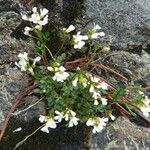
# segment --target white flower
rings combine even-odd
[[[148,118],[150,114],[150,107],[141,107],[140,109],[142,112],[144,116]]]
[[[72,84],[75,88],[77,86],[78,78],[74,78],[76,79],[72,81]]]
[[[66,69],[62,66],[61,65],[58,69],[58,67],[54,67],[54,69],[50,67],[47,68],[52,71],[54,71],[52,70],[56,71],[55,76],[54,74],[53,80],[56,80],[58,82],[63,82],[69,77],[69,73],[65,72]]]
[[[41,30],[43,28],[41,26],[46,25],[48,22],[48,17],[47,13],[48,15],[48,10],[46,8],[40,9],[40,13],[38,13],[37,8],[38,7],[33,7],[32,12],[34,13],[30,16],[32,17],[28,17],[25,15],[22,16],[22,19],[25,20],[32,22],[35,24],[41,25],[40,26],[36,26],[36,30],[37,29]]]
[[[73,117],[72,117],[69,122],[69,126],[67,127],[71,127],[79,125],[78,124],[79,118]]]
[[[33,7],[32,9],[33,13],[37,13],[37,7]]]
[[[48,68],[47,66],[47,70],[52,71],[54,70],[53,67],[49,66]]]
[[[56,123],[53,118],[49,118],[45,116],[40,115],[39,121],[42,123],[46,122],[43,128],[39,129],[44,132],[49,133],[48,127],[49,128],[53,128],[53,129],[57,127]]]
[[[81,49],[85,44],[85,42],[84,41],[80,41],[76,43],[75,42],[74,47],[76,49]]]
[[[64,116],[65,120],[66,121],[67,121],[71,118],[73,118],[77,115],[76,114],[74,111],[67,108],[66,110],[67,110]],[[71,122],[72,122],[72,121],[71,120]]]
[[[20,71],[27,71],[27,70],[33,75],[34,75],[33,68],[34,68],[37,61],[41,61],[39,60],[42,58],[38,57],[33,60],[33,64],[31,65],[29,62],[28,53],[24,52],[25,53],[20,53],[18,56],[20,60],[19,60],[18,64],[16,61],[15,64],[17,66],[22,70]]]
[[[41,17],[43,17],[48,14],[49,11],[45,8],[41,9],[40,8],[40,13]]]
[[[36,25],[34,28],[40,31],[42,30],[42,26],[40,25]]]
[[[104,32],[100,32],[98,33],[93,33],[91,36],[92,39],[97,39],[100,35],[101,37],[106,35],[105,34]]]
[[[34,31],[35,29],[41,31],[42,30],[42,26],[40,25],[36,25],[36,26],[32,28],[30,27],[25,27],[24,30],[24,34],[28,36],[31,36],[30,31]]]
[[[28,15],[22,15],[22,19],[28,21],[30,19],[26,16]]]
[[[34,58],[32,66],[35,67],[35,64],[41,60],[41,57],[37,56],[39,57]]]
[[[60,66],[59,69],[62,73],[63,72],[66,70],[63,66]]]
[[[107,103],[108,99],[104,98],[101,98],[102,104],[102,105],[106,106],[104,105],[107,105],[108,101]]]
[[[49,132],[48,128],[49,127],[45,126],[39,130],[43,131],[42,132],[50,133]]]
[[[64,118],[63,113],[59,112],[60,111],[56,111],[54,112],[58,115],[53,118],[59,122],[61,122],[63,118]]]
[[[37,13],[33,13],[31,16],[31,18],[29,18],[29,21],[34,23],[37,24],[39,23],[41,19],[39,14]]]
[[[94,125],[93,132],[94,134],[102,131],[103,130],[103,126],[99,125],[95,126]]]
[[[100,88],[104,89],[102,90],[107,90],[108,88],[108,84],[107,83],[103,81],[103,82],[100,83]]]
[[[97,120],[98,124],[95,125],[93,129],[93,133],[100,132],[103,130],[104,126],[106,126],[106,122],[108,121],[108,118],[102,118],[98,117]]]
[[[103,116],[103,118],[97,117],[95,118],[89,118],[87,122],[86,123],[87,126],[93,126],[94,128],[93,129],[93,133],[99,132],[103,130],[104,126],[106,126],[106,122],[108,121],[108,118],[104,118]]]
[[[79,32],[75,35],[73,35],[74,44],[74,48],[77,49],[81,49],[85,44],[84,40],[88,40],[88,36],[84,35],[84,36],[79,34],[82,32]]]
[[[101,80],[100,79],[94,76],[91,76],[90,78],[92,82],[97,83]]]
[[[74,111],[70,110],[69,109],[70,114],[74,117],[76,116],[76,113]]]
[[[48,15],[47,15],[42,19],[44,20],[39,21],[38,24],[42,26],[46,25],[48,22]]]
[[[93,121],[95,120],[91,118],[90,117],[86,123],[87,126],[94,126],[95,121]]]
[[[101,96],[100,93],[99,93],[95,91],[94,91],[92,96],[95,100],[99,98]]]
[[[24,34],[28,36],[32,35],[28,32],[33,31],[33,29],[29,27],[25,27],[24,30]]]
[[[40,114],[39,121],[42,123],[44,123],[46,118],[45,116],[41,115]]]
[[[104,32],[100,32],[99,35],[99,36],[103,37],[101,36],[105,36],[105,33]]]
[[[67,33],[71,32],[71,31],[75,30],[75,27],[72,25],[71,25],[67,28],[63,28],[63,31]]]
[[[67,113],[64,115],[65,121],[68,121],[69,119],[69,114]]]
[[[18,56],[20,60],[17,64],[17,62],[14,63],[22,70],[20,71],[25,71],[29,68],[28,67],[29,62],[28,53],[24,52],[23,55],[21,52]]]
[[[49,121],[46,122],[46,127],[55,128],[57,127],[56,122],[55,123],[54,119],[51,118],[47,120]]]
[[[97,99],[94,100],[94,105],[96,105],[96,107],[99,103]]]
[[[109,116],[111,119],[111,120],[115,120],[116,117],[110,113]]]
[[[150,100],[147,95],[146,97],[145,95],[145,99],[143,101],[144,105],[143,106],[139,106],[140,109],[145,117],[149,117],[150,115]]]
[[[101,28],[99,25],[94,23],[93,31],[94,30],[100,30]]]
[[[91,93],[95,92],[95,89],[93,85],[91,85],[89,91]]]
[[[102,28],[98,25],[95,25],[95,22],[94,25],[93,29],[89,30],[89,36],[93,39],[97,39],[100,35],[101,37],[106,35],[105,34],[104,32],[98,32],[96,31]]]
[[[64,72],[56,72],[53,78],[53,80],[56,80],[58,82],[63,82],[68,78],[69,74],[70,73]]]
[[[87,85],[87,81],[83,81],[82,83],[83,87],[86,87]]]

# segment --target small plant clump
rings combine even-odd
[[[44,26],[48,24],[48,10],[45,8],[39,10],[35,7],[33,7],[31,16],[23,15],[22,19],[27,21],[31,23],[31,27],[25,27],[24,32],[25,35],[32,37],[37,40],[37,44],[35,46],[36,51],[34,51],[36,58],[31,58],[26,52],[18,54],[19,62],[14,63],[21,69],[21,71],[28,71],[32,76],[34,81],[38,84],[38,88],[34,91],[37,93],[47,101],[48,107],[48,113],[46,116],[42,115],[39,116],[39,121],[45,125],[41,129],[41,131],[48,133],[50,128],[55,129],[59,123],[63,121],[64,124],[69,127],[77,126],[80,123],[84,124],[93,128],[93,133],[96,133],[102,131],[110,119],[111,120],[115,119],[114,113],[115,115],[118,110],[121,112],[127,114],[135,115],[134,108],[141,110],[141,111],[145,117],[149,117],[150,109],[150,99],[141,92],[139,88],[134,88],[134,85],[131,91],[127,88],[122,88],[120,87],[116,88],[104,78],[98,74],[94,73],[93,69],[94,63],[98,56],[102,55],[101,50],[104,49],[109,50],[109,47],[101,47],[95,42],[106,34],[100,31],[101,27],[95,23],[93,28],[83,32],[79,31],[75,27],[74,25],[70,25],[68,28],[64,28],[60,30],[61,34],[60,35],[63,45],[62,43],[61,49],[57,50],[52,55],[52,51],[48,48],[47,43],[52,39],[51,34],[47,31],[43,31]],[[78,53],[82,56],[87,56],[87,57],[76,59],[75,60],[74,53]],[[70,49],[66,48],[66,45],[69,45]]]

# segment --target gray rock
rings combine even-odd
[[[26,51],[27,52],[31,51],[34,44],[31,40],[24,38],[20,28],[19,27],[21,24],[20,13],[28,10],[17,0],[0,0],[0,64],[1,62],[0,71],[0,124],[3,122],[6,116],[9,111],[13,101],[15,100],[16,96],[24,87],[28,85],[30,79],[28,75],[22,72],[15,67],[14,63],[17,59],[18,53]],[[148,45],[148,36],[145,32],[146,26],[149,30],[148,24],[149,14],[150,9],[148,9],[150,5],[148,1],[137,0],[131,1],[124,0],[115,2],[106,0],[101,2],[97,0],[93,1],[87,0],[85,4],[86,10],[85,14],[89,17],[93,18],[96,17],[100,17],[95,21],[101,25],[108,35],[112,35],[114,38],[112,45],[121,48],[127,48],[127,45]],[[148,128],[141,127],[132,123],[126,118],[119,117],[116,121],[108,126],[106,131],[96,135],[92,135],[90,145],[92,150],[111,149],[116,149],[120,150],[133,149],[148,150],[150,141],[149,138],[150,132]],[[18,149],[27,149],[40,150],[45,149],[49,150],[52,149],[67,150],[80,149],[84,150],[89,149],[88,140],[86,139],[88,136],[82,129],[81,131],[71,128],[66,131],[62,126],[56,130],[52,130],[50,134],[48,135],[42,132],[39,132],[32,137]],[[45,114],[45,104],[41,102],[26,111],[26,108],[38,101],[38,97],[30,95],[23,99],[24,105],[16,110],[15,114],[19,113],[19,115],[15,115],[16,120],[12,121],[8,133],[6,133],[6,137],[0,144],[0,149],[5,150],[12,150],[17,143],[30,134],[41,125],[37,119],[33,121],[33,117],[37,117],[40,114]],[[147,85],[145,87],[149,86],[149,62],[149,55],[143,52],[141,56],[122,51],[117,55],[111,57],[111,61],[122,71],[134,81],[137,82],[142,82]],[[62,9],[64,2],[64,7],[69,7],[69,3],[74,2],[71,8],[73,8],[76,1],[78,5],[80,2],[76,0],[71,1],[67,0],[63,1],[59,0],[59,5]],[[21,126],[23,131],[16,133],[12,131]],[[71,12],[72,20],[78,13],[74,14],[75,10],[69,9]],[[143,35],[138,31],[142,31],[138,27],[143,27],[144,29]],[[60,22],[54,14],[52,14],[58,22]],[[41,0],[46,6],[47,1]],[[64,18],[66,14],[67,20],[70,16],[65,13]],[[124,66],[119,68],[120,63]],[[144,2],[146,6],[143,8]],[[23,119],[23,123],[19,121]],[[69,13],[67,10],[66,13]]]
[[[14,64],[14,62],[18,60],[17,55],[21,52],[27,51],[25,52],[31,51],[32,48],[33,50],[33,41],[29,40],[16,39],[16,38],[12,36],[12,35],[14,31],[21,23],[20,15],[21,11],[21,10],[25,9],[17,0],[11,1],[13,0],[0,0],[0,109],[0,127],[11,107],[12,103],[15,99],[17,94],[19,93],[21,89],[28,85],[30,79],[29,76],[19,70]],[[17,34],[21,35],[22,30],[21,33],[17,32]]]
[[[150,37],[149,39],[150,33],[150,1],[148,0],[119,0],[121,1],[115,0],[86,0],[84,6],[85,4],[85,10],[83,14],[84,14],[85,18],[89,18],[94,19],[94,21],[100,25],[107,35],[112,37],[112,42],[111,46],[115,49],[123,49],[134,48],[140,46],[146,47],[149,43],[150,45]]]
[[[21,91],[21,89],[27,86],[29,81],[28,82],[29,78],[28,76],[24,74],[19,70],[15,67],[15,68],[8,67],[6,72],[5,73],[5,74],[0,76],[0,104],[1,108],[0,113],[0,125],[1,125],[9,111],[12,104],[15,99],[17,94]]]
[[[150,56],[147,52],[143,51],[142,51],[141,55],[131,53],[124,51],[113,51],[108,54],[108,57],[107,54],[105,59],[108,64],[108,66],[111,66],[117,70],[125,76],[133,83],[137,83],[141,85],[145,88],[150,86],[150,62]],[[116,78],[118,83],[119,85],[120,80],[117,79],[119,78]]]
[[[90,144],[91,146],[91,150],[149,150],[150,146],[150,138],[149,140],[150,132],[150,128],[142,127],[130,122],[128,118],[120,117],[118,118],[117,118],[115,122],[110,124],[102,133],[99,133],[95,135],[92,135]]]

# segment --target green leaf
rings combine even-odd
[[[125,88],[117,88],[112,97],[113,99],[113,101],[118,101],[119,100],[124,96],[125,92]]]
[[[137,116],[136,113],[135,113],[130,109],[133,109],[133,107],[126,104],[127,105],[125,105],[127,109],[130,113],[132,116],[136,117]]]
[[[43,39],[47,41],[49,41],[51,39],[51,35],[50,32],[46,31],[48,32],[44,32],[43,35]]]

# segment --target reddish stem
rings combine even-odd
[[[12,116],[12,114],[18,106],[21,101],[23,97],[27,96],[32,90],[38,87],[38,85],[36,84],[34,84],[26,88],[24,89],[26,90],[23,90],[19,93],[14,101],[10,110],[4,122],[2,129],[0,133],[0,142],[2,140],[3,136],[8,125],[9,121]]]

